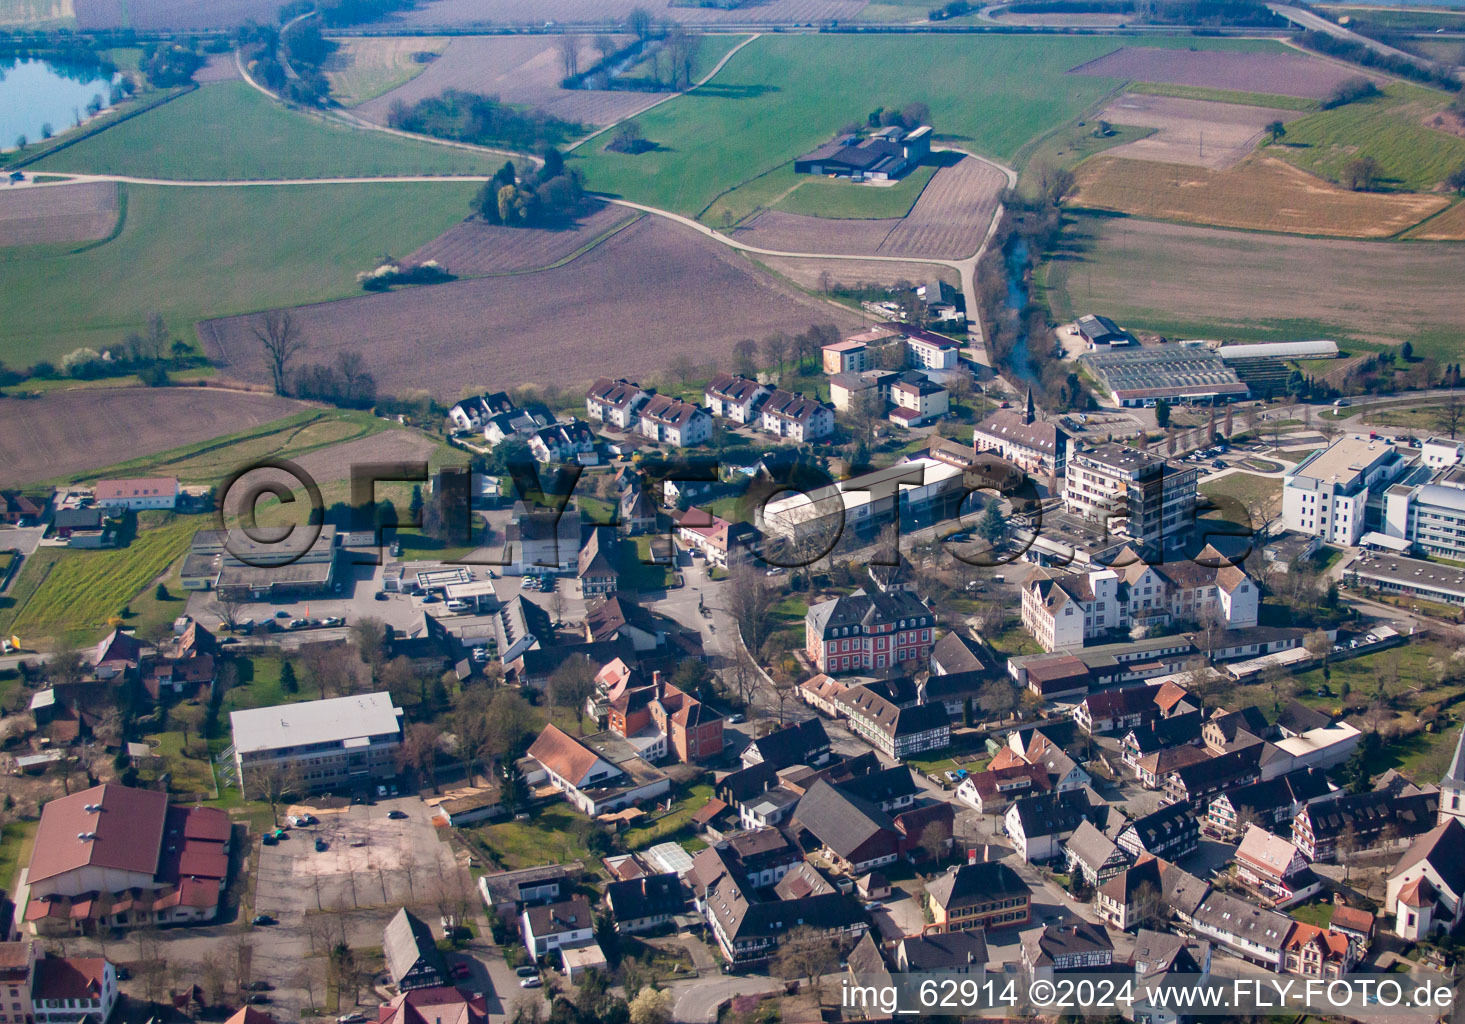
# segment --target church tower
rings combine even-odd
[[[1441,825],[1453,817],[1465,824],[1465,727],[1462,732],[1448,770],[1440,785],[1438,821]]]

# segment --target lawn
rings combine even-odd
[[[0,359],[14,366],[59,358],[78,346],[115,347],[128,332],[139,329],[149,312],[159,311],[175,334],[191,339],[191,323],[201,319],[359,294],[355,275],[387,251],[404,255],[465,217],[474,188],[470,183],[400,183],[237,188],[193,188],[125,185],[127,219],[116,239],[81,252],[40,259],[11,258],[0,249]]]
[[[577,152],[589,187],[697,216],[728,190],[778,168],[825,141],[850,122],[862,123],[873,108],[921,101],[929,105],[938,140],[1003,160],[1012,160],[1028,140],[1079,115],[1120,84],[1118,80],[1065,75],[1067,69],[1113,50],[1113,41],[1096,38],[1044,38],[1018,35],[928,36],[765,35],[739,51],[709,85],[667,103],[637,118],[647,139],[660,148],[640,155],[615,154],[596,142]],[[1250,48],[1274,46],[1269,42],[1146,38],[1125,40],[1127,44]]]
[[[933,165],[919,167],[893,186],[874,186],[820,177],[804,176],[798,187],[775,204],[775,208],[789,213],[835,219],[898,218],[906,216],[938,168]]]
[[[555,802],[533,813],[529,821],[522,822],[514,821],[483,827],[481,836],[507,870],[553,863],[564,864],[577,859],[591,859],[584,835],[592,823],[566,803]]]
[[[16,891],[13,885],[22,856],[27,853],[38,824],[37,821],[12,821],[0,826],[0,887],[10,892]]]
[[[38,640],[65,637],[79,642],[93,637],[106,627],[108,617],[118,614],[185,552],[194,531],[205,525],[201,520],[169,516],[168,521],[152,529],[142,530],[127,548],[104,551],[81,551],[58,548],[42,548],[26,562],[0,613],[0,633],[19,635],[26,647],[35,647]]]
[[[691,787],[687,794],[669,813],[647,826],[628,830],[623,837],[628,850],[638,850],[670,838],[689,823],[693,814],[702,808],[712,797],[712,786],[704,784]]]
[[[366,37],[333,38],[337,48],[325,64],[325,74],[330,84],[332,98],[345,107],[356,106],[401,86],[428,68],[431,62],[414,60],[414,55],[421,53],[441,54],[447,47],[448,39],[444,37]]]
[[[1214,482],[1201,484],[1199,488],[1202,494],[1215,499],[1223,495],[1240,501],[1245,508],[1249,509],[1262,502],[1276,507],[1280,502],[1282,490],[1282,479],[1262,477],[1246,473],[1233,473]]]
[[[35,167],[53,171],[88,172],[189,180],[237,180],[419,174],[488,174],[497,166],[486,155],[351,127],[287,109],[240,81],[204,85],[186,96],[131,119],[42,160]]]
[[[1292,908],[1289,912],[1296,921],[1326,929],[1331,922],[1334,910],[1334,903],[1323,901],[1306,904]]]
[[[1465,162],[1465,139],[1427,126],[1426,119],[1446,106],[1450,97],[1443,93],[1413,85],[1392,82],[1381,96],[1310,115],[1289,123],[1283,144],[1269,147],[1267,151],[1318,175],[1337,181],[1350,161],[1360,156],[1374,157],[1382,167],[1384,188],[1428,192]]]

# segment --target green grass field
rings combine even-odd
[[[4,606],[0,608],[0,633],[19,635],[24,645],[32,648],[39,640],[65,637],[78,641],[91,638],[105,629],[109,617],[118,614],[185,552],[193,532],[204,525],[201,520],[171,517],[153,529],[143,529],[127,548],[102,551],[78,551],[60,548],[41,548],[26,562]]]
[[[79,345],[107,348],[140,327],[149,311],[158,311],[179,334],[190,336],[189,324],[203,318],[334,298],[360,293],[354,276],[386,251],[403,256],[466,216],[472,183],[381,184],[198,188],[126,185],[127,219],[116,239],[81,252],[45,258],[29,258],[0,249],[0,360],[22,367],[40,359],[56,360]]]
[[[206,85],[187,95],[41,160],[35,167],[56,171],[87,172],[188,180],[224,180],[489,173],[497,165],[485,155],[339,125],[279,106],[241,81]]]
[[[1135,82],[1128,88],[1130,92],[1190,99],[1283,109],[1308,111],[1318,109],[1318,103],[1311,99],[1273,94],[1252,92],[1244,92],[1166,83]]]
[[[1388,85],[1383,96],[1312,114],[1289,123],[1283,143],[1267,150],[1308,171],[1338,181],[1348,163],[1361,155],[1375,158],[1383,168],[1384,188],[1427,192],[1465,163],[1465,139],[1431,127],[1426,122],[1449,101],[1445,94],[1417,86],[1395,83]]]
[[[901,218],[907,214],[937,170],[934,164],[918,168],[893,186],[872,186],[825,178],[804,176],[797,188],[776,204],[776,208],[786,212],[826,218]]]
[[[609,153],[598,140],[576,152],[590,187],[692,215],[701,215],[722,193],[777,168],[828,139],[850,121],[862,123],[873,108],[919,101],[928,104],[936,132],[945,140],[1001,160],[1012,160],[1028,140],[1077,116],[1120,84],[1119,80],[1065,75],[1066,70],[1115,49],[1114,41],[1095,37],[765,35],[742,49],[706,87],[667,103],[638,118],[646,138],[661,148],[639,155]],[[1156,36],[1125,39],[1126,44],[1268,50],[1278,45],[1265,40],[1222,40]]]
[[[38,821],[9,821],[0,827],[0,888],[4,888],[11,892],[15,891],[14,883],[22,856],[28,856],[30,845],[38,825]]]

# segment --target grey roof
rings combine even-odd
[[[936,905],[949,909],[985,902],[999,896],[1031,895],[1031,890],[1015,871],[1000,860],[961,865],[927,884],[927,894]]]
[[[1238,898],[1226,894],[1213,892],[1195,912],[1193,916],[1197,923],[1208,927],[1219,933],[1229,934],[1245,939],[1259,947],[1280,951],[1293,923],[1291,917],[1272,911],[1263,909]]]
[[[888,977],[889,971],[880,949],[871,932],[865,931],[846,959],[847,968],[852,975],[865,976],[872,979],[881,976]]]
[[[1440,879],[1450,890],[1449,894],[1455,901],[1465,895],[1465,829],[1456,818],[1451,817],[1418,839],[1394,867],[1391,875],[1396,877],[1416,864],[1426,861],[1433,867]]]
[[[1445,776],[1445,781],[1453,782],[1465,787],[1465,727],[1462,727],[1460,737],[1457,741],[1457,745],[1448,770]]]
[[[903,797],[913,796],[919,792],[912,770],[906,764],[901,764],[853,778],[838,784],[838,788],[843,792],[880,805]]]
[[[885,832],[894,837],[897,831],[893,820],[875,805],[858,797],[844,793],[821,778],[805,793],[794,815],[794,823],[810,832],[823,844],[840,856],[848,858],[868,842]]]
[[[903,938],[899,947],[909,971],[935,971],[986,965],[988,951],[983,929],[974,929]]]
[[[819,719],[813,718],[787,726],[752,741],[764,761],[781,768],[816,760],[830,749],[830,741]]]
[[[1103,925],[1080,920],[1069,924],[1043,926],[1023,932],[1020,939],[1025,961],[1031,967],[1052,966],[1058,957],[1114,950],[1113,943]]]
[[[390,920],[383,933],[383,949],[387,970],[396,986],[420,964],[436,972],[440,979],[447,979],[446,967],[429,927],[404,907]]]
[[[1060,835],[1074,831],[1082,821],[1090,819],[1096,812],[1085,793],[1080,790],[1018,798],[1009,810],[1017,814],[1024,836],[1029,838]]]
[[[1321,728],[1330,725],[1332,721],[1328,715],[1300,703],[1297,699],[1292,699],[1283,707],[1276,724],[1299,734],[1315,728]]]
[[[675,872],[642,876],[634,879],[614,882],[607,886],[605,893],[607,902],[618,921],[628,921],[659,916],[671,916],[681,912],[686,901],[679,876]]]
[[[849,595],[814,605],[807,614],[808,621],[820,637],[826,639],[835,635],[832,631],[837,628],[862,626],[866,628],[890,623],[903,619],[919,619],[927,625],[934,625],[934,615],[915,595],[902,591],[868,593],[861,588]]]
[[[236,711],[230,715],[235,750],[242,753],[313,744],[338,742],[384,736],[396,737],[400,735],[399,709],[393,706],[391,693],[381,692]]]
[[[1142,979],[1167,974],[1199,974],[1204,972],[1203,964],[1209,943],[1203,942],[1193,942],[1177,935],[1142,928],[1137,931],[1131,961],[1137,977]]]
[[[1111,840],[1090,821],[1084,820],[1078,826],[1065,844],[1066,851],[1092,869],[1098,871],[1118,850],[1117,845]]]
[[[1164,807],[1131,823],[1125,831],[1133,831],[1142,848],[1148,851],[1152,851],[1175,840],[1177,836],[1187,833],[1198,833],[1198,826],[1190,802],[1182,801]]]

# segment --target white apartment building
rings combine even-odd
[[[961,345],[957,342],[934,333],[913,328],[904,328],[906,340],[909,364],[915,368],[931,370],[944,370],[955,369],[958,363],[958,357]]]
[[[1431,483],[1416,486],[1400,483],[1390,486],[1384,493],[1383,533],[1388,536],[1408,540],[1417,554],[1465,561],[1465,490],[1460,487]]]
[[[1111,442],[1084,450],[1075,450],[1068,460],[1063,497],[1067,510],[1087,520],[1105,523],[1109,534],[1127,536],[1145,549],[1175,548],[1194,527],[1198,470]]]
[[[708,440],[711,435],[713,422],[711,416],[698,405],[658,394],[639,408],[639,424],[641,433],[652,440],[679,447],[694,445]]]
[[[394,707],[389,691],[231,712],[235,767],[245,794],[258,793],[259,783],[251,781],[256,771],[285,767],[298,775],[301,787],[311,790],[370,784],[397,775],[396,754],[401,742],[401,708]]]
[[[1353,436],[1342,438],[1302,461],[1284,480],[1282,519],[1287,529],[1344,545],[1355,545],[1366,530],[1367,505],[1371,492],[1393,482],[1409,468],[1412,459],[1399,453],[1390,442]]]
[[[923,426],[947,414],[949,410],[949,393],[946,388],[931,381],[918,372],[907,372],[892,386],[890,398],[894,406],[889,415],[891,422],[910,427]]]
[[[704,398],[711,415],[740,424],[749,424],[755,421],[757,408],[770,393],[770,389],[754,380],[738,375],[718,374],[709,381],[704,390]]]
[[[1422,443],[1420,454],[1423,464],[1433,470],[1448,468],[1458,465],[1465,460],[1465,441],[1453,439],[1430,437]]]
[[[637,384],[621,379],[600,378],[591,387],[586,398],[587,417],[592,421],[607,423],[622,429],[628,429],[636,423],[638,411],[650,398],[649,393]]]

